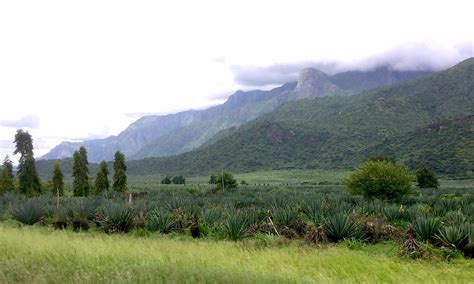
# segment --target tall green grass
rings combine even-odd
[[[13,228],[5,225],[0,225],[0,282],[5,283],[18,282],[39,283],[100,282],[230,282],[236,283],[289,282],[369,283],[378,282],[413,283],[467,283],[474,279],[474,261],[458,259],[451,262],[431,261],[412,261],[396,256],[396,249],[391,245],[375,245],[363,250],[351,250],[341,245],[319,249],[296,243],[271,247],[258,246],[251,242],[238,242],[195,240],[185,238],[169,238],[158,235],[140,238],[131,235],[108,235],[97,233],[74,233],[70,231],[55,231],[46,228],[34,227]]]

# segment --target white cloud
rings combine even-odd
[[[118,133],[135,119],[124,113],[168,113],[176,110],[199,108],[216,103],[222,95],[243,87],[234,77],[232,66],[266,68],[279,64],[341,62],[349,66],[354,66],[401,46],[425,46],[431,53],[413,50],[414,59],[424,55],[435,54],[437,58],[424,56],[436,66],[454,63],[459,57],[458,50],[464,50],[463,54],[472,54],[472,4],[468,1],[215,1],[75,1],[1,1],[0,6],[0,96],[3,107],[0,120],[13,120],[36,113],[41,120],[41,125],[30,132],[37,138],[44,138],[45,145],[52,147],[61,140],[46,138],[52,136],[70,137],[105,136]],[[0,140],[14,139],[11,130],[0,126]],[[394,57],[402,66],[412,59]],[[37,157],[47,150],[38,149]]]

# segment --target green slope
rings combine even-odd
[[[469,59],[448,70],[425,76],[412,81],[380,88],[351,97],[329,97],[287,103],[276,110],[234,131],[212,144],[194,151],[179,155],[165,158],[152,158],[130,162],[130,172],[135,174],[164,173],[205,174],[224,168],[233,171],[250,171],[260,169],[305,168],[352,168],[372,155],[389,154],[412,165],[422,161],[427,161],[442,172],[453,174],[463,174],[472,169],[474,163],[472,138],[473,134],[472,120],[465,117],[474,114],[474,59]],[[454,125],[440,131],[428,131],[429,126],[437,123]]]

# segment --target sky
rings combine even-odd
[[[221,103],[237,89],[267,89],[295,79],[300,69],[312,66],[329,73],[335,73],[351,69],[369,69],[383,64],[399,70],[443,69],[474,55],[474,22],[472,1],[297,1],[244,1],[119,1],[82,0],[78,1],[0,1],[0,158],[12,154],[14,134],[19,127],[33,134],[36,157],[40,157],[62,141],[78,141],[116,135],[141,116],[152,114],[167,114],[189,109],[200,109]]]

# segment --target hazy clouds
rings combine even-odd
[[[15,120],[1,120],[0,122],[0,126],[6,127],[19,128],[38,128],[40,124],[40,118],[36,115],[27,115]]]
[[[445,69],[463,60],[474,56],[474,42],[467,42],[467,41],[447,47],[440,47],[426,42],[412,43],[406,43],[399,46],[388,51],[365,58],[356,59],[348,61],[339,61],[335,60],[328,62],[309,61],[294,63],[280,63],[268,66],[242,66],[236,65],[230,66],[234,76],[234,80],[241,85],[251,87],[263,87],[273,85],[279,85],[296,80],[300,70],[309,67],[315,68],[330,75],[351,70],[359,70],[364,71],[374,69],[381,66],[387,66],[395,70],[416,71],[436,71]]]

